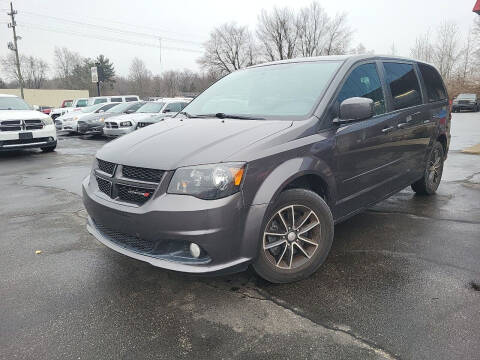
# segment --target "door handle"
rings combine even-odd
[[[394,128],[393,126],[389,126],[391,127],[386,127],[382,129],[383,134],[384,133],[387,133],[395,129]]]
[[[408,126],[408,123],[400,123],[396,126],[400,129],[404,128]]]

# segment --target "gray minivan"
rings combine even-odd
[[[196,98],[178,115],[113,141],[99,150],[90,175],[83,181],[83,200],[89,215],[87,229],[103,244],[125,255],[168,269],[192,273],[216,273],[242,271],[250,264],[260,276],[272,282],[291,282],[307,277],[319,268],[328,255],[334,237],[334,224],[342,221],[410,185],[418,194],[433,195],[439,186],[450,140],[450,116],[447,93],[439,72],[431,65],[406,58],[366,56],[333,56],[289,60],[258,65],[232,73],[218,81]]]

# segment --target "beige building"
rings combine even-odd
[[[82,90],[42,89],[24,89],[24,94],[26,102],[31,105],[46,106],[58,107],[62,104],[63,100],[72,100],[78,98],[89,98],[89,90]],[[20,97],[20,89],[0,89],[0,94],[7,94],[16,95]]]

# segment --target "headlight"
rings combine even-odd
[[[42,120],[42,121],[45,126],[47,125],[51,125],[53,124],[53,120],[49,117]]]
[[[132,123],[129,121],[124,121],[126,122],[121,122],[120,125],[122,127],[127,127],[132,126]]]
[[[78,120],[78,117],[74,117],[73,120],[74,121]]]
[[[238,192],[240,188],[245,170],[245,163],[226,163],[224,164],[204,165],[184,168],[180,168],[176,170],[173,177],[170,182],[167,193],[176,194],[185,194],[194,196],[202,199],[209,200],[223,198]]]
[[[100,120],[98,121],[103,123],[105,121],[105,117],[104,119],[103,117],[99,119]]]

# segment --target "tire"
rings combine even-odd
[[[43,147],[41,148],[42,152],[47,153],[55,151],[56,147],[56,145],[48,147]]]
[[[445,156],[443,145],[439,142],[437,140],[434,144],[430,154],[427,161],[424,172],[424,176],[419,180],[411,185],[411,187],[417,194],[424,195],[431,195],[435,194],[441,181]]]
[[[317,194],[309,190],[301,189],[292,189],[282,192],[277,200],[267,210],[263,223],[257,259],[252,265],[255,272],[264,279],[273,283],[287,283],[296,281],[306,278],[316,271],[325,261],[332,245],[334,232],[334,224],[332,214],[326,202]],[[292,222],[292,216],[294,225],[292,231],[287,231]],[[265,250],[265,246],[270,246],[274,243],[281,243]],[[266,232],[279,235],[267,235]],[[279,218],[279,212],[283,218]]]

